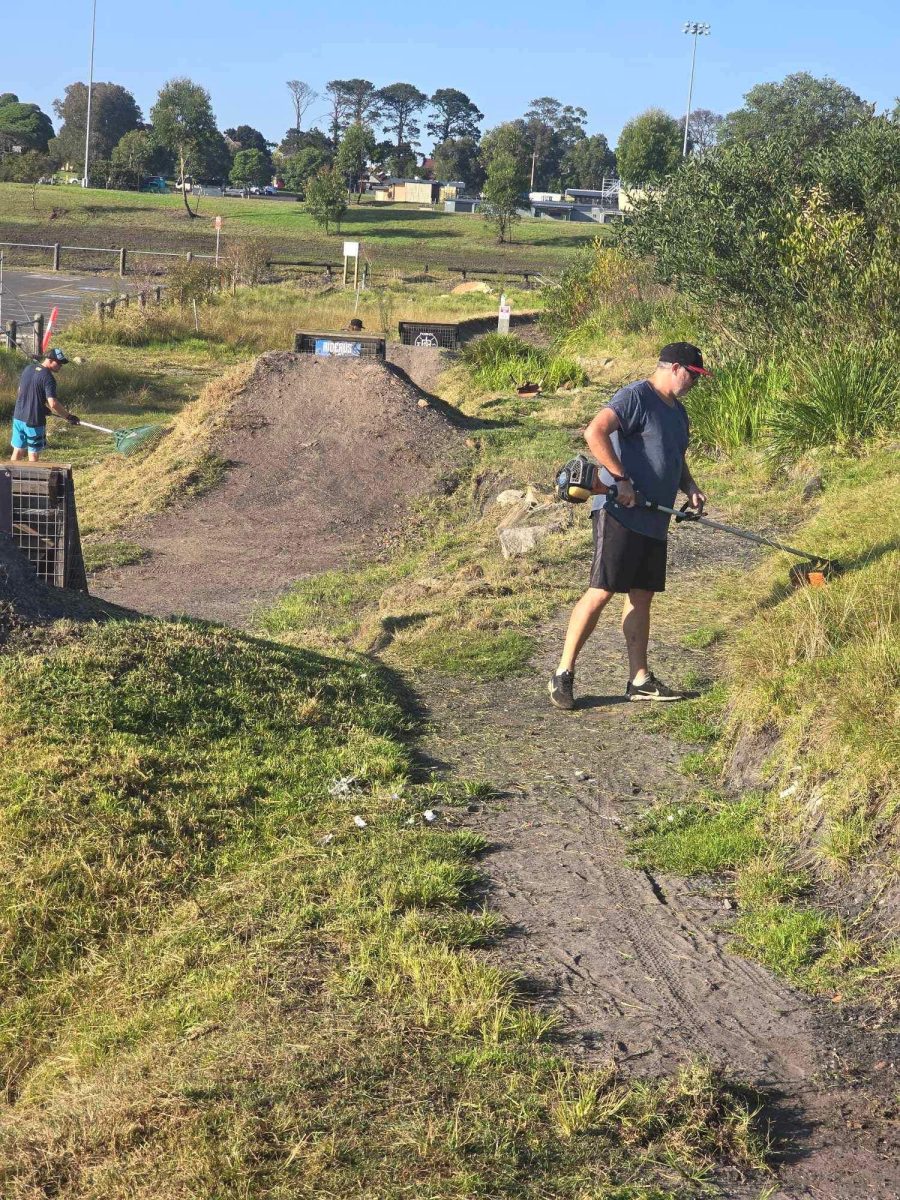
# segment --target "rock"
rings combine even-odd
[[[802,496],[803,502],[808,502],[824,491],[824,484],[821,476],[815,475],[808,480],[803,489]]]
[[[528,523],[527,519],[535,507],[523,498],[511,503],[498,523],[498,529],[505,529],[516,525]]]
[[[542,505],[548,503],[552,498],[553,494],[552,489],[537,485],[529,482],[523,498],[529,503],[533,505]]]
[[[517,489],[507,489],[500,493],[496,498],[496,503],[502,507],[506,507],[520,502],[526,499],[526,495],[524,491]]]
[[[417,402],[418,408],[429,408],[429,403],[425,398],[420,398]]]
[[[501,551],[505,559],[527,554],[531,551],[552,532],[547,526],[514,526],[500,531]]]
[[[493,289],[486,283],[482,281],[471,280],[463,282],[454,287],[451,294],[481,293],[490,294]]]

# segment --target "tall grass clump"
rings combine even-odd
[[[865,344],[852,342],[839,347],[814,349],[797,356],[790,365],[789,386],[785,401],[772,411],[769,423],[769,436],[773,452],[780,458],[792,458],[817,447],[834,446],[847,450],[855,449],[867,438],[897,427],[900,420],[900,385],[897,378],[896,350],[886,343]]]
[[[577,362],[564,356],[549,353],[541,348],[529,345],[510,335],[490,334],[468,345],[463,352],[463,360],[476,384],[485,391],[503,391],[531,382],[538,382],[545,391],[554,391],[565,384],[583,385],[587,379],[585,372]]]
[[[756,364],[744,356],[716,365],[714,376],[702,382],[688,393],[685,402],[691,420],[692,442],[712,453],[732,453],[741,447],[760,443],[787,381],[787,370],[783,365]]]

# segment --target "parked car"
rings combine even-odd
[[[227,197],[234,197],[245,198],[249,194],[247,188],[229,186],[224,188],[222,194]]]
[[[161,177],[153,177],[142,182],[140,190],[143,192],[160,193],[168,193],[169,189],[165,179]]]
[[[275,186],[271,185],[266,185],[263,190],[263,193],[268,196],[273,196],[278,194],[278,190]]]

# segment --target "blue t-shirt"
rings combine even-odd
[[[677,399],[671,406],[665,402],[647,380],[629,384],[617,392],[608,405],[617,415],[620,429],[611,433],[611,440],[625,471],[639,493],[657,503],[672,507],[677,496],[689,440],[689,419],[684,407]],[[620,506],[604,496],[596,496],[592,505],[593,509],[606,508],[624,527],[660,540],[666,540],[670,518],[668,514]],[[607,486],[615,482],[604,468],[600,477]]]
[[[56,397],[56,381],[52,370],[32,364],[26,367],[21,376],[13,417],[29,426],[37,428],[45,426],[48,413],[47,400]]]

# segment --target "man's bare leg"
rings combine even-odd
[[[20,448],[13,448],[10,461],[15,462],[23,461],[26,455],[25,450]]]
[[[589,588],[577,602],[571,614],[562,653],[557,672],[572,671],[578,655],[595,628],[602,612],[614,594],[603,589]]]
[[[629,678],[631,682],[642,681],[649,672],[648,663],[648,648],[650,625],[650,609],[654,593],[643,589],[632,589],[626,597],[622,617],[622,629],[625,639],[629,662]]]

